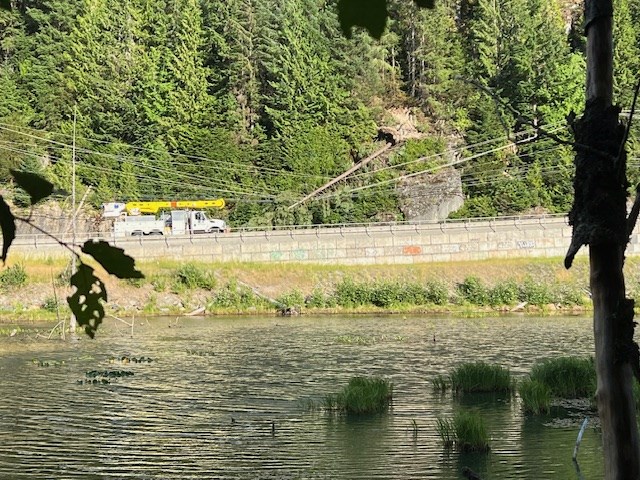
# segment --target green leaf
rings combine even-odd
[[[414,0],[414,1],[418,7],[423,8],[430,8],[430,9],[434,8],[434,0]]]
[[[0,0],[0,9],[11,10],[11,0]]]
[[[102,240],[99,241],[87,240],[82,248],[82,252],[91,256],[109,273],[121,279],[125,279],[144,278],[144,275],[139,271],[135,269],[135,262],[133,258],[125,254],[123,249],[111,245],[107,242]]]
[[[0,258],[4,263],[6,261],[8,250],[10,246],[15,238],[16,225],[15,224],[15,218],[11,212],[8,205],[0,195],[0,230],[2,234],[3,240],[2,253]]]
[[[388,17],[388,13],[386,0],[339,0],[338,5],[338,14],[341,28],[344,34],[347,38],[351,38],[352,34],[352,27],[357,26],[364,27],[375,39],[380,39],[384,31]]]
[[[96,332],[105,315],[105,313],[102,301],[107,302],[107,293],[104,283],[98,278],[94,274],[93,268],[80,262],[78,270],[70,279],[70,284],[77,289],[71,296],[67,297],[67,301],[71,310],[75,316],[79,325],[84,327],[85,331],[89,337],[94,338]]]
[[[32,205],[49,196],[53,191],[53,184],[37,174],[11,169],[10,172],[17,184],[28,193],[31,198],[31,203]]]

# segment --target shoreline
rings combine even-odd
[[[520,259],[399,265],[346,266],[337,265],[217,263],[172,261],[138,262],[137,266],[146,276],[140,280],[120,280],[108,275],[96,265],[96,273],[106,285],[108,301],[105,305],[106,315],[122,318],[160,316],[285,315],[452,315],[468,317],[514,315],[584,315],[592,310],[588,290],[588,262],[579,258],[570,272],[564,269],[561,259],[551,258]],[[13,256],[9,264],[0,273],[0,324],[23,323],[50,323],[70,316],[65,298],[73,292],[68,283],[69,265],[65,259],[30,260]],[[631,257],[625,266],[632,272],[639,271],[640,259]],[[632,275],[628,282],[630,297],[640,285],[638,279]]]

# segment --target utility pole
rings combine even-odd
[[[74,104],[73,119],[73,128],[72,151],[72,244],[75,248],[76,240],[76,134],[77,112],[77,106]],[[77,320],[73,312],[71,312],[70,321],[70,332],[75,334],[77,326]],[[75,254],[72,254],[71,267],[71,275],[76,274],[76,258]]]
[[[626,204],[628,184],[626,177],[625,127],[619,123],[619,108],[613,105],[613,9],[612,0],[585,0],[585,33],[587,37],[587,71],[586,102],[584,114],[574,125],[576,149],[576,167],[574,204],[568,218],[573,229],[572,243],[564,263],[568,268],[581,245],[589,245],[590,283],[594,312],[595,357],[597,376],[596,397],[601,425],[606,480],[640,480],[640,453],[634,401],[632,393],[633,371],[638,369],[638,345],[633,341],[634,327],[633,318],[634,300],[626,299],[623,269],[624,254],[634,220],[627,218]]]

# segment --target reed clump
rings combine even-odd
[[[450,383],[446,376],[441,375],[437,375],[431,382],[432,383],[432,387],[435,392],[439,392],[444,393],[450,388]]]
[[[596,386],[596,375],[594,362],[592,358],[567,357],[559,357],[552,359],[548,359],[536,364],[532,369],[530,376],[531,379],[547,386],[550,390],[552,396],[566,399],[591,397],[595,394]]]
[[[437,430],[445,448],[450,448],[454,447],[461,452],[486,452],[490,450],[489,437],[487,429],[483,418],[477,412],[464,411],[460,411],[451,419],[437,419]]]
[[[494,365],[483,362],[477,362],[473,363],[465,363],[460,365],[453,370],[449,376],[452,389],[456,392],[466,393],[477,392],[509,392],[512,388],[512,382],[509,370],[498,365]]]
[[[377,413],[384,412],[388,407],[391,401],[392,397],[393,386],[388,380],[377,377],[355,377],[350,380],[348,385],[341,390],[338,394],[326,396],[324,400],[324,409],[330,411],[338,411],[353,414],[358,414]]]
[[[549,414],[551,403],[551,390],[549,386],[537,380],[527,378],[519,383],[518,390],[521,399],[524,412],[538,415],[539,414]]]

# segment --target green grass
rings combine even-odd
[[[551,401],[551,389],[545,384],[537,380],[533,380],[530,378],[526,378],[518,385],[518,391],[522,401],[523,409],[525,413],[540,414],[545,414],[549,413]]]
[[[456,449],[461,452],[486,452],[490,450],[489,441],[489,437],[484,420],[478,413],[467,411],[461,411],[455,414],[454,419],[437,419],[437,430],[445,448],[451,448],[455,445]]]
[[[576,398],[592,397],[595,393],[596,387],[596,374],[593,359],[589,358],[567,357],[558,357],[560,358],[549,359],[536,364],[533,368],[530,375],[531,379],[547,386],[550,390],[552,396],[569,399]]]
[[[431,381],[433,389],[436,392],[440,392],[444,393],[445,392],[449,389],[450,385],[450,384],[449,380],[444,376],[442,375],[438,375]]]
[[[454,424],[452,420],[448,419],[437,418],[437,426],[436,426],[438,434],[440,437],[444,447],[448,449],[453,447],[455,444],[456,437]]]
[[[14,265],[3,270],[0,274],[0,288],[5,289],[14,288],[22,286],[27,283],[27,274],[24,266],[21,262]]]
[[[455,368],[450,375],[451,386],[454,391],[463,393],[478,392],[509,392],[512,388],[511,376],[509,370],[497,365],[493,365],[482,362],[464,363]]]
[[[375,377],[355,377],[350,380],[348,385],[341,390],[337,395],[328,395],[324,400],[324,409],[329,410],[341,411],[352,414],[357,414],[378,413],[386,411],[392,399],[392,384],[387,380]]]

